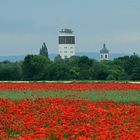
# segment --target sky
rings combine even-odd
[[[39,50],[44,42],[46,43],[49,53],[58,53],[58,35],[60,30],[64,28],[69,28],[73,30],[75,34],[76,38],[76,52],[99,52],[103,45],[103,43],[106,43],[106,47],[109,49],[110,53],[118,53],[131,54],[135,52],[140,55],[140,0],[0,0],[0,55],[3,56],[15,55],[38,54]]]

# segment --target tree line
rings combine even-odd
[[[70,58],[65,59],[61,59],[59,55],[55,57],[54,61],[50,60],[48,57],[48,52],[45,43],[40,50],[40,51],[39,55],[28,55],[25,57],[23,61],[15,62],[6,61],[0,62],[0,80],[27,80],[31,81],[40,80],[89,80],[140,80],[140,58],[138,55],[134,54],[130,56],[126,56],[117,58],[111,61],[112,60],[104,61],[98,61],[94,59],[89,58],[86,56],[73,56]]]

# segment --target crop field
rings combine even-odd
[[[103,84],[90,83],[86,84],[74,83],[69,84],[53,83],[48,84],[38,83],[1,83],[0,86],[0,139],[8,140],[140,140],[140,84],[127,84],[119,83],[121,84],[109,83]]]

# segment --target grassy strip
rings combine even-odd
[[[82,98],[87,99],[92,101],[105,100],[113,100],[115,102],[131,103],[133,102],[139,104],[140,102],[140,91],[94,91],[78,92],[80,93],[68,91],[62,92],[58,92],[50,91],[48,92],[35,90],[31,91],[32,90],[20,91],[17,90],[9,91],[0,90],[0,98],[9,98],[13,100],[17,99],[28,98],[39,98],[50,97],[55,98],[53,97],[64,98],[62,97],[69,98],[77,98],[75,99]]]
[[[124,80],[120,81],[119,79],[119,81],[115,80],[68,80],[66,81],[62,80],[64,81],[58,80],[60,81],[0,81],[0,83],[45,83],[43,84],[48,83],[70,83],[68,84],[75,83],[133,83],[131,84],[136,83],[140,84],[140,81],[130,81]]]

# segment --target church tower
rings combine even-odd
[[[100,51],[100,60],[109,60],[109,51],[106,47],[106,44],[104,42],[103,47]]]

